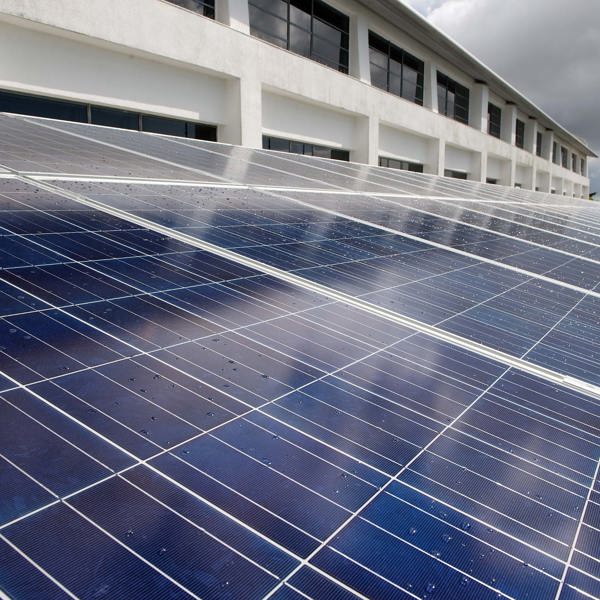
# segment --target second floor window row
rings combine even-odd
[[[369,47],[371,84],[422,106],[423,102],[424,63],[409,53],[399,48],[373,33],[369,31]]]
[[[349,59],[349,18],[320,0],[249,0],[250,29],[252,34],[281,47],[324,64],[344,73],[348,73]]]
[[[469,89],[465,87],[438,71],[437,76],[438,107],[439,113],[447,116],[468,125],[469,117]]]

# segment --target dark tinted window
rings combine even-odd
[[[405,170],[422,173],[423,171],[423,164],[417,163],[384,157],[379,157],[379,166],[398,169]]]
[[[249,0],[249,9],[251,34],[296,53],[327,65],[344,73],[348,73],[349,27],[349,17],[318,0]]]
[[[553,142],[552,159],[555,164],[558,164],[558,146],[557,142]]]
[[[99,125],[128,129],[139,130],[140,128],[140,117],[139,113],[103,107],[92,106],[91,111],[91,123]]]
[[[536,152],[537,156],[542,156],[542,154],[543,134],[541,132],[537,132],[536,141]]]
[[[215,0],[166,0],[181,7],[198,13],[204,16],[214,19],[215,17]]]
[[[525,127],[525,123],[517,118],[516,123],[515,145],[520,148],[524,148]]]
[[[581,174],[584,175],[585,175],[585,170],[586,162],[585,158],[581,158],[580,164]]]
[[[562,167],[567,168],[568,166],[568,152],[566,148],[562,147],[561,148],[561,161]]]
[[[74,103],[55,99],[8,92],[0,91],[0,112],[6,112],[71,121],[84,122],[88,121],[87,104]]]
[[[466,180],[467,178],[467,173],[462,171],[458,171],[449,169],[445,169],[444,172],[444,176],[453,178]]]
[[[86,104],[66,102],[49,98],[0,91],[0,112],[10,112],[35,116],[88,123],[156,133],[214,141],[217,140],[217,126],[145,114],[113,108]]]
[[[577,172],[577,157],[575,153],[573,153],[572,156],[572,170],[575,172]]]
[[[263,148],[273,150],[292,153],[346,161],[350,160],[350,151],[317,145],[291,140],[268,136],[263,136]]]
[[[488,103],[488,133],[493,136],[499,138],[501,134],[501,115],[502,113],[501,108],[491,103]]]
[[[465,124],[468,124],[469,112],[469,89],[459,84],[442,73],[438,72],[437,75],[438,99],[438,112]]]
[[[407,52],[393,45],[388,41],[369,31],[370,65],[371,81],[373,85],[421,105],[423,104],[424,63]]]

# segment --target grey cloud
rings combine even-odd
[[[585,139],[596,151],[600,150],[600,0],[410,0],[409,3],[423,14],[434,24],[470,51],[573,133]],[[600,160],[589,163],[593,189],[600,191]]]

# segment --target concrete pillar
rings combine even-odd
[[[552,155],[554,140],[554,132],[551,130],[546,130],[543,135],[542,152],[542,158],[552,163]]]
[[[350,30],[350,74],[361,81],[370,85],[371,81],[369,54],[369,29],[367,20],[363,15],[351,17]]]
[[[361,116],[356,119],[354,136],[355,140],[354,148],[351,153],[351,161],[376,166],[379,164],[379,119],[374,116]]]
[[[525,124],[525,131],[524,150],[534,154],[536,153],[536,142],[538,129],[538,125],[535,119],[530,117]]]
[[[428,153],[427,162],[424,168],[424,172],[435,175],[443,176],[444,172],[445,158],[445,141],[442,139],[432,139],[428,145]]]
[[[469,125],[481,132],[487,133],[488,129],[488,116],[489,88],[484,82],[476,82],[470,93],[469,120]]]
[[[227,143],[254,148],[262,148],[262,91],[260,82],[257,78],[250,75],[241,79],[231,79],[227,85],[227,117],[226,124],[221,128],[219,140]]]
[[[249,8],[247,0],[218,0],[216,3],[216,20],[246,34],[250,34],[249,15]]]
[[[534,165],[527,169],[525,181],[523,183],[525,189],[535,190],[537,183],[537,171]]]
[[[424,106],[437,114],[439,111],[438,105],[437,84],[437,68],[434,63],[427,61],[424,66]]]
[[[487,151],[483,150],[482,152],[473,152],[471,161],[470,178],[471,180],[485,183],[487,176],[487,164],[488,158]]]
[[[515,145],[517,109],[514,104],[509,103],[504,108],[502,112],[501,139],[511,145]]]

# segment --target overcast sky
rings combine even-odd
[[[600,0],[404,0],[509,82],[567,129],[586,140],[600,155]],[[592,191],[600,192],[600,159],[589,164]]]

